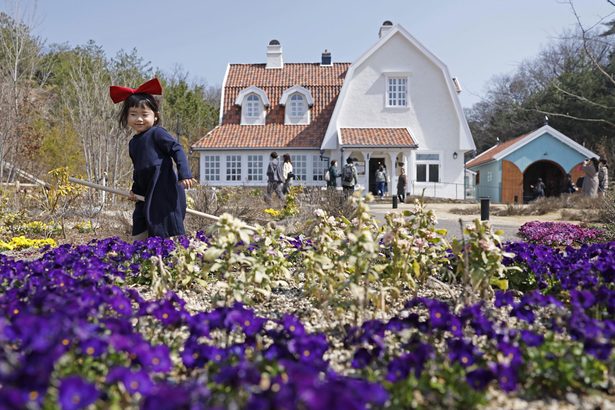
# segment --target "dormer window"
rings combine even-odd
[[[241,106],[241,125],[265,125],[265,116],[266,112],[265,110],[269,105],[269,101],[264,91],[258,87],[252,86],[239,92],[239,93],[234,104]]]
[[[308,110],[306,102],[304,96],[298,93],[294,93],[290,98],[290,102],[287,106],[288,113],[287,114],[288,119],[287,123],[296,124],[305,124],[309,122],[307,115]]]
[[[285,124],[310,124],[310,108],[313,104],[313,99],[310,91],[304,87],[298,86],[294,86],[284,91],[280,100],[280,105],[285,106]]]
[[[255,94],[250,94],[246,97],[246,101],[242,107],[246,119],[253,121],[259,117],[263,111],[263,107],[259,97]]]

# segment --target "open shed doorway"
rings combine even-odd
[[[538,178],[541,178],[545,185],[545,197],[555,196],[559,196],[562,190],[562,186],[565,180],[566,173],[560,165],[552,161],[546,160],[540,160],[527,167],[524,173],[523,184],[523,190],[524,204],[534,199],[534,193],[531,187],[536,184]]]

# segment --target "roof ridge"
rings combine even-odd
[[[332,65],[351,65],[353,63],[351,62],[334,62],[329,65],[324,65],[323,66],[321,62],[284,62],[284,66],[289,65],[316,65],[325,67],[329,67]],[[238,65],[252,66],[257,65],[261,65],[266,66],[267,63],[263,62],[264,63],[229,63],[229,65],[237,66]]]

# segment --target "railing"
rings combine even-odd
[[[467,199],[477,199],[476,186],[468,186],[462,183],[440,182],[420,182],[412,180],[414,181],[409,181],[408,190],[412,195],[423,195],[426,197],[440,197],[460,200]]]
[[[6,161],[0,161],[0,166],[5,168],[10,172],[7,176],[7,182],[14,182],[15,174],[27,180],[40,186],[46,186],[46,182],[20,169]]]

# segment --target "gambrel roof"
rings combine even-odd
[[[223,90],[221,105],[221,120],[219,125],[193,145],[193,149],[285,148],[283,147],[320,149],[321,144],[350,63],[334,63],[328,66],[323,66],[319,63],[285,63],[283,68],[266,68],[266,64],[230,64],[227,69]],[[313,105],[310,110],[311,122],[304,125],[285,125],[284,107],[279,104],[284,91],[295,86],[299,86],[309,90],[313,99]],[[241,125],[241,109],[236,104],[236,99],[240,92],[250,87],[258,87],[266,93],[271,104],[266,110],[265,125]]]
[[[339,98],[340,103],[336,106],[330,123],[325,136],[325,143],[322,148],[334,148],[333,135],[337,134],[337,145],[344,145],[338,127],[338,119],[341,108],[345,101],[350,87],[356,71],[380,49],[395,36],[400,36],[406,41],[420,51],[434,66],[441,74],[443,83],[446,85],[449,96],[454,108],[459,127],[458,147],[463,150],[471,150],[476,148],[460,102],[457,96],[457,92],[452,78],[446,65],[399,24],[396,24],[385,34],[369,49],[354,62],[352,64],[347,73],[347,79],[345,84],[341,91]]]

